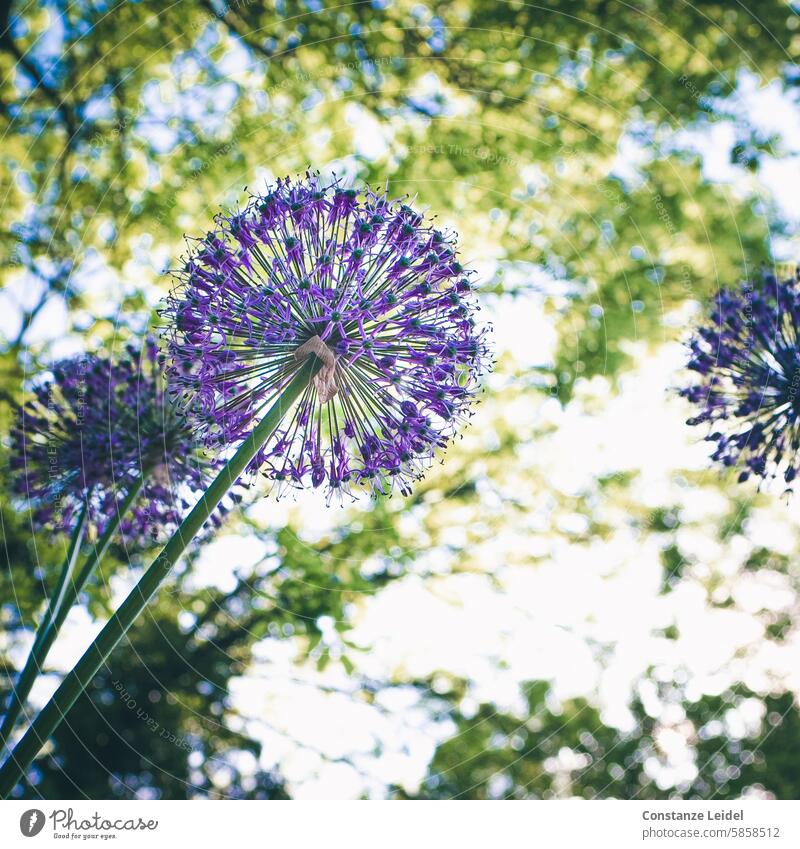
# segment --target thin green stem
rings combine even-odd
[[[56,586],[49,600],[43,617],[37,629],[33,645],[30,650],[23,669],[11,691],[7,708],[0,729],[0,752],[4,748],[43,664],[44,656],[41,651],[45,634],[52,623],[61,604],[67,588],[69,578],[76,564],[85,532],[88,518],[88,495],[72,532],[67,551]]]
[[[45,632],[50,625],[62,603],[67,590],[69,579],[78,561],[80,550],[88,524],[89,508],[91,492],[89,492],[80,512],[71,536],[66,555],[57,584],[52,595],[49,600],[45,614],[37,629],[32,651],[36,649],[41,643]]]
[[[278,426],[285,413],[297,399],[324,363],[312,354],[304,363],[260,422],[204,493],[160,553],[41,711],[0,769],[0,798],[7,798],[39,751],[153,596],[191,540],[200,530],[230,488]]]
[[[70,568],[62,571],[62,579],[65,575],[67,580],[60,580],[57,592],[59,597],[54,609],[48,608],[48,613],[37,632],[36,640],[18,681],[12,693],[12,699],[0,730],[0,746],[8,740],[38,676],[42,672],[46,658],[68,614],[83,588],[106,553],[120,525],[122,519],[140,493],[144,484],[144,478],[140,477],[134,483],[110,519],[104,531],[78,573],[72,577],[79,545],[75,549]]]

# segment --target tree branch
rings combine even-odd
[[[52,104],[55,110],[61,117],[68,134],[67,147],[70,148],[77,134],[78,125],[74,109],[60,96],[58,91],[49,85],[44,78],[44,74],[38,66],[25,56],[12,38],[10,30],[7,25],[8,6],[5,10],[6,16],[6,26],[0,34],[0,47],[14,57],[17,63],[34,84],[35,89],[40,91]],[[2,13],[0,11],[0,27],[3,27]]]

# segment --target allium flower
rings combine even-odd
[[[98,356],[82,356],[59,362],[52,370],[52,378],[37,383],[32,399],[20,408],[11,433],[12,492],[28,501],[35,526],[69,531],[88,496],[89,519],[101,532],[109,518],[115,515],[119,501],[141,475],[146,481],[143,491],[120,526],[128,542],[141,544],[175,528],[197,493],[205,488],[211,473],[223,463],[205,458],[193,445],[191,432],[177,415],[165,391],[165,383],[154,341],[148,338],[142,351],[128,345],[125,357],[117,362]],[[218,525],[221,512],[212,519]]]
[[[169,320],[170,384],[181,391],[182,402],[207,446],[226,446],[247,436],[311,352],[325,363],[277,432],[265,444],[249,467],[281,485],[326,487],[328,495],[357,490],[385,494],[396,488],[405,494],[470,413],[480,373],[488,358],[484,329],[476,329],[470,276],[457,259],[454,235],[442,233],[406,204],[368,190],[343,189],[337,182],[323,187],[315,174],[301,181],[280,180],[266,195],[252,197],[244,211],[217,217],[218,228],[195,243],[164,312]]]
[[[688,367],[698,375],[696,382],[679,393],[701,408],[699,415],[688,420],[689,425],[708,424],[711,431],[705,440],[717,443],[712,457],[727,466],[740,468],[739,481],[745,481],[752,475],[765,480],[781,475],[786,483],[793,482],[800,466],[800,350],[798,342],[800,323],[800,287],[795,280],[779,281],[768,275],[760,285],[745,284],[739,291],[723,290],[718,293],[708,323],[698,328],[690,343],[691,355]]]

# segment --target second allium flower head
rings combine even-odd
[[[193,444],[193,435],[168,402],[155,341],[148,338],[142,347],[129,344],[120,358],[92,355],[79,356],[56,363],[49,378],[38,382],[29,401],[19,408],[11,433],[11,490],[31,507],[34,527],[71,531],[83,506],[87,504],[89,521],[100,533],[116,515],[124,495],[142,479],[143,489],[120,524],[126,543],[145,546],[174,529],[223,463],[208,457]],[[229,506],[240,498],[235,492],[210,519],[210,526],[217,526]]]
[[[711,429],[705,439],[716,444],[713,458],[726,466],[738,468],[740,482],[752,476],[765,480],[780,476],[788,484],[795,480],[800,469],[800,285],[796,279],[779,280],[769,275],[755,285],[747,284],[737,290],[724,289],[717,294],[708,322],[698,328],[689,345],[691,353],[688,368],[697,376],[692,384],[681,390],[681,394],[699,407],[699,413],[687,422],[691,425],[707,424]]]
[[[300,181],[281,180],[266,195],[254,197],[242,212],[217,217],[218,228],[197,243],[178,275],[179,283],[166,306],[170,383],[207,446],[222,447],[245,438],[311,352],[325,363],[281,425],[250,464],[278,483],[328,487],[329,494],[357,489],[386,494],[396,487],[405,494],[469,414],[481,373],[489,360],[484,329],[476,328],[469,272],[458,263],[454,235],[441,232],[408,205],[371,191],[344,190],[336,183],[324,187],[315,175]]]

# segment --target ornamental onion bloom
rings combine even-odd
[[[221,462],[209,460],[193,446],[191,433],[169,402],[154,340],[147,339],[142,351],[130,344],[121,360],[115,362],[102,356],[81,356],[59,362],[52,370],[52,378],[39,382],[30,401],[20,407],[11,434],[12,492],[28,501],[36,529],[50,526],[57,530],[70,530],[84,503],[88,503],[90,521],[101,533],[107,521],[116,514],[118,502],[141,475],[145,478],[144,490],[119,525],[128,542],[143,544],[175,528]],[[224,509],[212,518],[217,525]]]
[[[454,234],[442,233],[411,207],[382,193],[341,188],[338,181],[323,187],[317,175],[307,174],[304,181],[279,180],[266,194],[252,197],[244,210],[216,217],[217,228],[193,245],[166,307],[170,383],[207,447],[225,447],[247,436],[311,352],[325,363],[277,430],[247,468],[261,471],[279,487],[325,486],[328,500],[335,494],[410,492],[411,482],[423,476],[436,451],[445,447],[469,415],[481,372],[488,361],[485,329],[476,329],[470,273],[458,261]]]
[[[702,411],[686,423],[693,425],[708,423],[711,432],[704,438],[717,444],[712,458],[727,466],[740,468],[739,481],[745,481],[752,475],[765,481],[781,475],[786,483],[793,482],[800,466],[800,349],[798,342],[800,323],[800,287],[796,280],[779,281],[770,275],[759,285],[746,284],[739,290],[721,290],[717,296],[708,323],[698,328],[690,343],[691,357],[687,367],[698,374],[696,382],[680,392]]]

